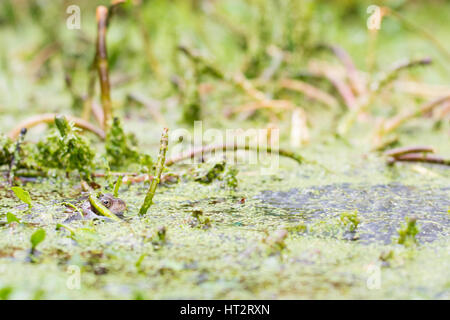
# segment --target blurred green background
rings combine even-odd
[[[412,72],[412,77],[433,84],[446,84],[450,81],[448,62],[434,46],[418,33],[408,29],[399,21],[391,17],[384,18],[377,39],[373,67],[368,64],[369,34],[366,24],[368,6],[373,4],[389,6],[422,28],[427,30],[450,50],[448,21],[450,1],[357,1],[231,0],[194,0],[150,1],[129,0],[117,7],[108,30],[108,49],[112,86],[112,97],[116,112],[126,112],[126,95],[132,91],[139,91],[152,98],[162,100],[177,93],[171,80],[177,76],[189,84],[195,73],[191,63],[177,51],[178,44],[185,44],[198,50],[226,73],[241,71],[250,79],[257,78],[270,65],[271,59],[267,52],[269,46],[274,45],[291,55],[279,73],[292,77],[307,66],[310,59],[318,55],[312,48],[319,42],[337,44],[346,49],[362,71],[381,70],[400,59],[430,57],[434,60],[433,66]],[[110,5],[110,1],[1,0],[0,7],[0,111],[2,117],[2,131],[8,131],[15,121],[40,112],[67,112],[77,115],[81,114],[80,99],[86,92],[89,70],[95,51],[96,28],[95,9],[98,5]],[[225,105],[239,105],[243,100],[227,88],[207,100],[205,108],[215,110]],[[72,31],[65,26],[70,15],[65,10],[72,4],[79,5],[81,12],[81,29]],[[279,92],[269,86],[263,90],[276,97]],[[178,122],[181,115],[175,115],[173,121]],[[333,57],[321,55],[332,61]],[[216,115],[213,111],[205,114]]]

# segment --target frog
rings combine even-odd
[[[108,193],[100,196],[98,200],[108,209],[114,214],[119,217],[123,217],[123,213],[127,207],[125,201],[119,198],[115,197],[112,194]],[[99,216],[97,211],[88,199],[81,204],[80,208],[83,213],[83,217],[80,217],[79,213],[70,216],[65,222],[71,222],[69,221],[84,219],[82,220],[97,219],[109,221],[108,217]]]

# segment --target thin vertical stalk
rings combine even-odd
[[[149,208],[153,203],[153,198],[155,194],[157,186],[160,181],[162,172],[164,168],[167,149],[168,147],[168,128],[164,128],[163,131],[160,143],[160,147],[158,159],[156,167],[156,171],[142,206],[140,209],[139,214],[141,216],[146,214]]]
[[[101,99],[104,115],[104,119],[103,128],[106,132],[108,128],[112,119],[112,106],[110,94],[110,85],[109,76],[108,61],[106,45],[106,37],[108,17],[108,8],[104,6],[98,6],[97,8],[96,15],[98,27],[97,39],[96,48],[97,46],[96,61],[97,69],[99,77],[100,82],[101,94]]]

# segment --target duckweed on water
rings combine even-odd
[[[418,34],[407,32],[399,22],[386,15],[388,24],[377,31],[377,49],[367,33],[365,4],[312,1],[206,1],[208,6],[191,6],[182,1],[130,1],[124,6],[115,1],[114,10],[102,8],[95,28],[96,1],[83,3],[83,29],[77,31],[59,27],[65,22],[53,18],[66,11],[63,2],[38,1],[30,5],[23,1],[2,0],[0,6],[17,9],[17,16],[0,9],[1,36],[0,55],[0,123],[3,132],[16,138],[26,120],[46,113],[45,124],[31,125],[19,141],[0,135],[0,299],[420,299],[450,299],[450,172],[444,160],[450,156],[448,110],[446,103],[428,103],[437,99],[447,103],[448,62]],[[183,162],[172,160],[197,143],[194,120],[202,119],[203,128],[226,134],[226,129],[260,129],[265,140],[275,139],[282,152],[260,157],[259,148],[226,148],[238,163],[197,153]],[[126,202],[127,210],[117,222],[93,220],[66,220],[85,204],[99,191],[113,194]],[[438,10],[420,2],[398,6],[415,21],[424,21],[437,38],[448,39],[446,4],[441,3]],[[378,151],[386,148],[389,140],[401,147],[426,146],[434,162],[413,166],[406,162],[390,161]],[[168,136],[167,164],[161,156],[155,166],[162,128],[168,128],[179,137]],[[372,266],[380,266],[381,286],[374,291],[367,285]],[[102,54],[101,78],[91,66],[94,50]],[[240,151],[259,155],[260,164],[248,164]],[[384,72],[393,61],[405,58],[407,62],[394,67],[395,74]],[[350,117],[346,136],[338,135],[336,131]],[[315,48],[321,42],[333,56],[319,54]],[[273,173],[261,169],[270,160],[277,164]],[[433,64],[423,57],[411,57],[411,53],[430,54]],[[373,92],[370,103],[364,104],[367,92]],[[127,102],[141,96],[139,106]],[[412,71],[412,64],[428,64]],[[65,114],[54,119],[54,112]]]

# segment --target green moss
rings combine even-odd
[[[218,179],[222,180],[222,175],[225,170],[226,163],[227,162],[224,161],[215,163],[211,164],[208,164],[206,168],[204,167],[199,167],[195,174],[194,180],[201,183],[208,184]]]
[[[311,160],[298,163],[280,156],[278,172],[264,176],[259,165],[239,165],[239,184],[236,189],[236,175],[228,165],[214,168],[217,163],[201,165],[198,177],[206,184],[183,178],[176,184],[161,183],[147,215],[137,217],[147,187],[141,183],[121,186],[119,196],[127,202],[126,223],[76,221],[61,227],[66,215],[62,203],[68,201],[78,206],[84,199],[80,199],[79,179],[51,174],[54,168],[65,171],[69,155],[58,149],[58,141],[68,135],[66,126],[43,133],[39,128],[33,128],[22,148],[19,167],[49,170],[49,177],[42,178],[25,169],[16,175],[32,194],[34,207],[29,213],[6,187],[0,191],[0,298],[17,299],[385,299],[449,299],[449,280],[450,260],[448,219],[436,222],[443,232],[412,250],[394,243],[347,241],[341,237],[343,231],[363,229],[370,221],[364,212],[340,215],[343,209],[330,202],[325,204],[320,198],[322,190],[311,191],[309,209],[299,206],[290,212],[258,196],[264,191],[282,192],[296,189],[300,193],[313,187],[348,184],[357,189],[362,185],[401,185],[440,195],[429,202],[431,207],[442,200],[442,188],[448,188],[450,171],[442,166],[425,165],[435,176],[423,175],[408,164],[396,164],[388,168],[383,157],[371,151],[369,143],[373,128],[363,121],[356,125],[347,139],[335,139],[332,131],[336,114],[300,95],[277,89],[279,76],[292,78],[307,67],[304,43],[317,40],[313,33],[324,34],[322,41],[340,44],[351,53],[358,68],[365,67],[367,31],[361,29],[361,19],[342,19],[333,8],[313,1],[259,2],[217,1],[217,12],[230,20],[232,28],[206,18],[205,13],[179,1],[148,1],[142,6],[143,22],[152,31],[151,44],[162,72],[161,79],[149,72],[147,55],[141,54],[135,19],[127,19],[128,11],[112,23],[108,35],[112,77],[124,74],[137,75],[137,80],[113,88],[114,108],[126,121],[117,124],[107,139],[105,155],[103,142],[86,141],[95,154],[93,160],[88,150],[85,165],[71,167],[70,171],[101,169],[151,171],[151,162],[141,151],[156,152],[161,129],[145,108],[136,109],[122,102],[130,91],[141,90],[162,104],[160,110],[169,127],[174,130],[180,116],[189,120],[203,118],[205,126],[221,129],[236,128],[264,128],[275,119],[280,130],[280,146]],[[51,16],[61,11],[59,6],[48,6],[40,12],[38,21],[27,21],[26,14],[16,14],[14,1],[7,1],[8,9],[0,14],[5,21],[13,20],[23,28],[1,28],[2,41],[0,83],[8,85],[0,107],[9,115],[0,117],[1,130],[7,132],[28,115],[47,112],[51,109],[74,114],[69,95],[60,88],[65,72],[74,74],[73,90],[84,93],[88,75],[85,71],[92,60],[92,46],[74,40],[71,32],[58,32],[57,42],[65,49],[57,52],[67,63],[63,69],[52,56],[40,69],[38,78],[28,79],[15,70],[28,70],[36,49],[17,56],[25,48],[43,48]],[[231,75],[238,70],[255,77],[252,83],[269,97],[290,100],[304,108],[308,115],[311,143],[296,150],[289,145],[290,112],[260,109],[253,115],[241,113],[229,118],[221,113],[245,105],[251,100],[239,90],[206,74],[188,83],[187,91],[170,89],[168,78],[171,74],[181,75],[191,64],[178,58],[176,47],[181,38],[214,56],[217,67]],[[415,34],[396,27],[395,32],[380,32],[377,43],[384,47],[376,56],[379,69],[414,52],[428,52],[430,46]],[[447,136],[449,127],[445,121],[433,131],[433,118],[423,118],[407,125],[396,133],[400,145],[424,144],[434,146],[446,159],[450,152]],[[448,18],[441,6],[405,6],[405,13],[434,31],[437,38],[448,38],[448,28],[440,28]],[[397,106],[409,106],[418,101],[402,93],[393,92],[378,98],[367,118],[392,116]],[[273,62],[266,50],[271,43],[290,54],[269,82],[260,81]],[[29,240],[36,228],[44,229],[47,237],[39,245],[38,264],[26,261],[30,246]],[[433,67],[413,74],[430,83],[448,83],[448,72]],[[368,266],[383,264],[381,289],[371,291],[367,286]],[[0,140],[0,165],[8,165],[16,145],[3,136]],[[67,287],[71,267],[80,267],[81,287],[77,291]],[[422,235],[406,225],[403,229],[405,244]],[[85,10],[87,20],[95,21],[95,4]],[[7,224],[7,211],[23,222]],[[373,216],[369,218],[390,222],[397,216]],[[170,167],[176,173],[193,168],[187,165]],[[388,204],[384,195],[373,195],[379,204]],[[328,85],[314,81],[317,86],[334,94]],[[44,154],[37,150],[32,141],[39,141]],[[109,181],[96,178],[98,185],[107,186]],[[313,220],[323,211],[332,213],[320,216],[320,221]],[[330,23],[325,26],[319,24],[323,17]],[[366,203],[363,194],[354,200]],[[288,235],[277,234],[280,229],[288,231]],[[44,22],[47,28],[35,28]],[[202,212],[192,217],[193,210]],[[281,10],[271,10],[275,4]],[[7,182],[0,176],[2,186]]]
[[[233,190],[237,189],[238,185],[237,175],[239,172],[236,166],[227,166],[227,168],[224,174],[224,183],[226,187],[231,189]]]
[[[413,217],[411,218],[406,218],[406,223],[402,228],[398,230],[398,234],[399,236],[397,242],[400,244],[404,245],[405,247],[409,247],[413,246],[417,244],[416,236],[419,232],[419,230],[416,224],[417,220],[417,218]]]
[[[111,128],[107,134],[105,143],[106,155],[109,165],[111,169],[118,170],[126,168],[130,169],[130,164],[141,165],[147,173],[152,167],[153,163],[152,158],[148,155],[138,151],[136,137],[132,134],[125,134],[121,124],[120,119],[116,117],[113,121]]]
[[[360,224],[360,220],[358,217],[358,211],[356,210],[352,212],[344,212],[340,214],[340,219],[343,224],[347,227],[350,232],[354,232],[358,226],[359,222]]]
[[[37,153],[38,161],[41,167],[59,169],[69,173],[76,169],[83,179],[91,180],[91,175],[95,167],[95,153],[89,141],[86,137],[80,135],[79,130],[75,128],[73,123],[69,122],[63,117],[56,117],[55,122],[57,130],[52,128],[45,138],[38,142],[37,147]]]
[[[4,134],[0,133],[0,166],[7,164],[9,165],[11,161],[13,154],[14,154],[15,146],[12,140],[4,135]]]

